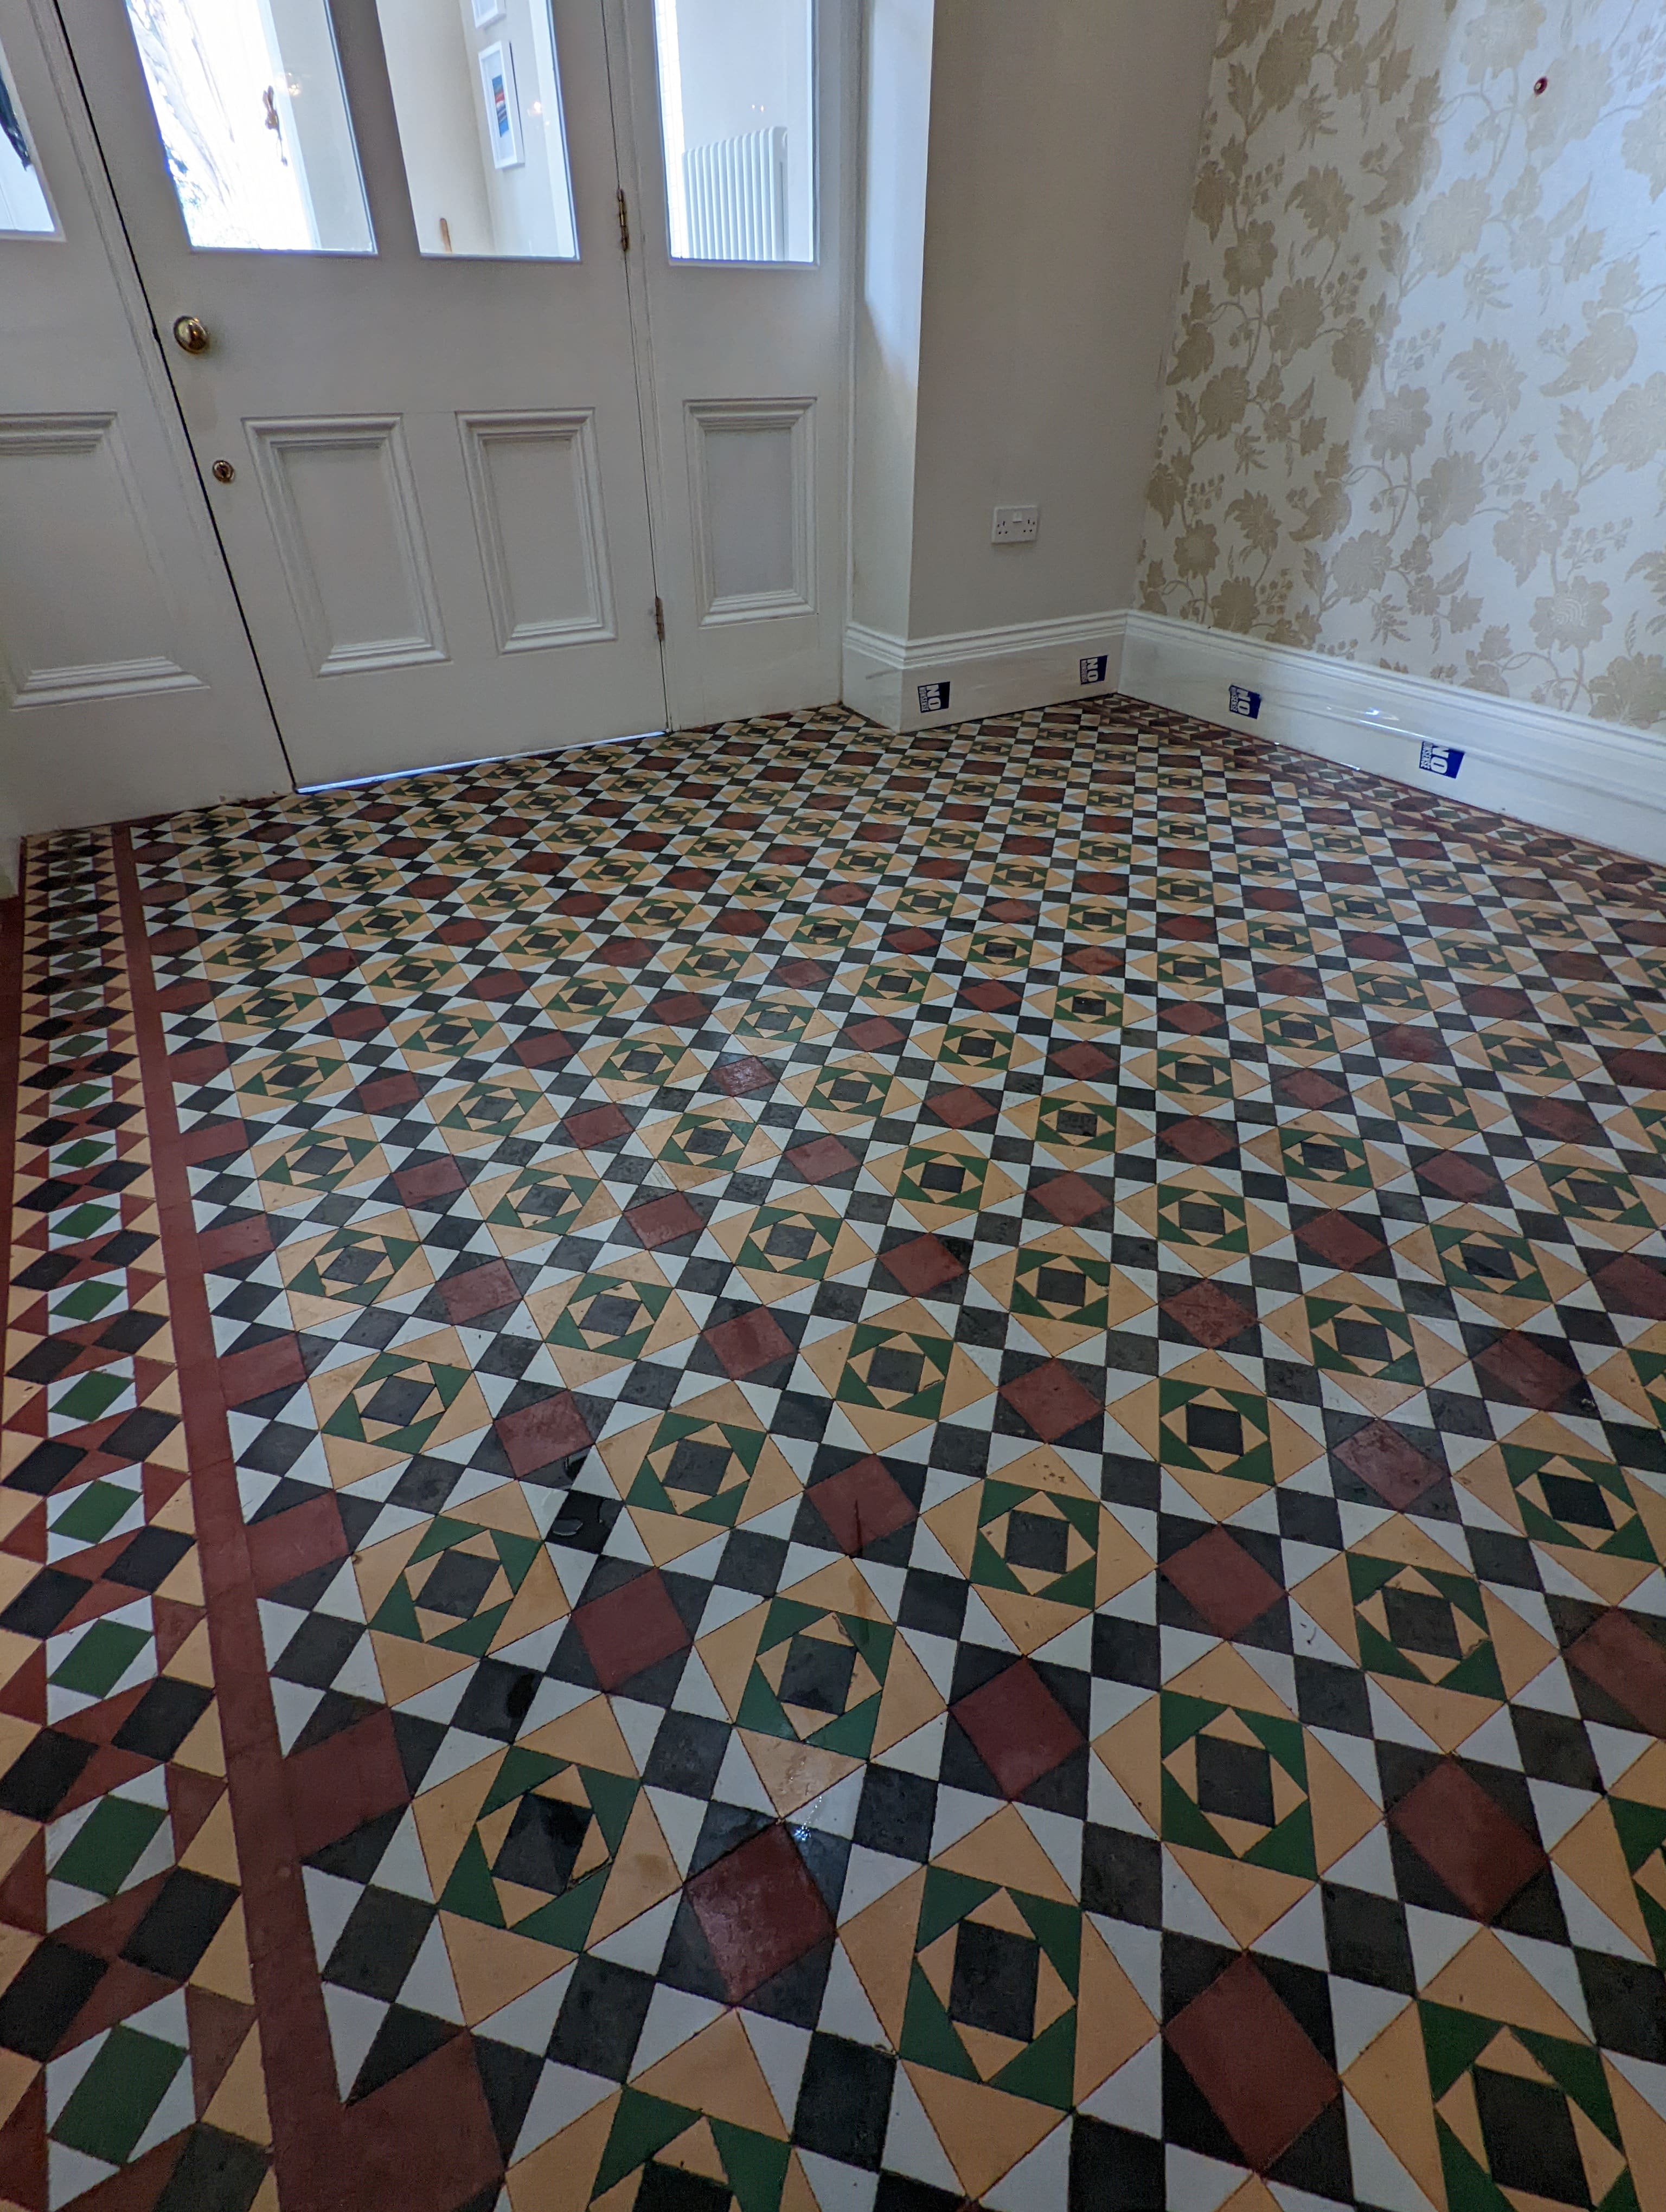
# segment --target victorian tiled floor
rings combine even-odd
[[[1116,699],[899,741],[836,712],[37,843],[4,964],[17,1126],[0,1529],[0,2203],[119,2212],[1231,2212],[1666,2208],[1666,885],[1656,870]]]

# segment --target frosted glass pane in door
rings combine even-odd
[[[571,260],[578,252],[559,73],[550,0],[376,0],[419,245],[423,254]]]
[[[816,259],[816,151],[814,131],[813,0],[655,0],[655,21],[671,258],[677,260],[765,264],[809,263]]]
[[[56,228],[20,106],[14,93],[3,56],[0,53],[0,235],[53,234]]]
[[[370,222],[326,0],[125,0],[177,196],[193,248],[367,253],[374,251]]]

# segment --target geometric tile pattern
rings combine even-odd
[[[1656,869],[1116,699],[892,739],[841,710],[204,814],[33,848],[25,921],[3,1507],[0,2197],[23,2206],[401,2206],[407,2212],[1041,2212],[1666,2206],[1666,890]]]
[[[169,1282],[109,838],[64,838],[31,854],[27,896],[10,908],[5,967],[6,1109],[15,1133],[0,1490],[0,2198],[30,2210],[79,2199],[125,2203],[275,2208],[277,2199],[222,1725],[189,1470]]]

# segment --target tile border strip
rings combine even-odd
[[[216,1694],[219,1705],[275,2160],[285,2212],[304,2212],[352,2198],[342,2172],[342,2112],[271,1692],[213,1330],[129,825],[112,831],[112,848],[154,1175]]]

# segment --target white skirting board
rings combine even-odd
[[[1602,723],[1523,701],[1506,699],[1140,611],[1126,613],[1119,689],[1124,693],[1203,720],[1250,731],[1331,760],[1657,862],[1666,862],[1666,737]],[[1426,745],[1464,756],[1454,777],[1424,769],[1420,764]],[[1231,712],[1232,686],[1261,695],[1257,718]]]
[[[1124,616],[1117,611],[908,641],[853,623],[844,632],[842,702],[894,732],[935,727],[1117,690]],[[947,708],[930,706],[932,686],[949,685]],[[1096,672],[1101,658],[1106,662],[1103,677]]]

